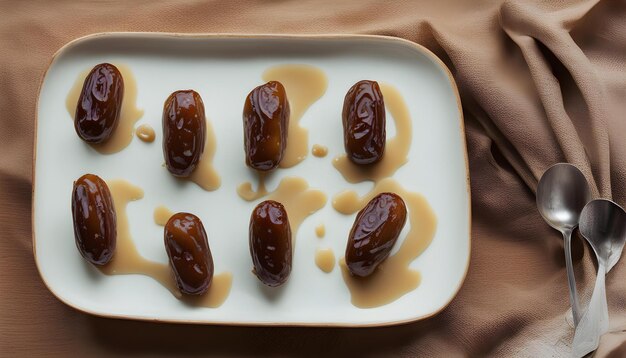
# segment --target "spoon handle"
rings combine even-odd
[[[603,263],[599,263],[597,277],[594,289],[588,308],[576,329],[573,342],[573,355],[576,357],[581,357],[597,349],[599,344],[600,336],[608,331],[609,322],[607,301],[606,298],[605,281],[606,267]]]
[[[571,250],[571,237],[572,231],[563,231],[564,241],[564,245],[566,265],[567,275],[569,287],[570,304],[571,304],[574,323],[574,328],[578,325],[581,318],[580,305],[578,299],[575,277],[573,267],[572,257]]]

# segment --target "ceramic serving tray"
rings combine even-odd
[[[156,321],[240,325],[329,326],[382,326],[414,321],[437,314],[451,302],[463,283],[470,258],[470,193],[462,114],[456,85],[446,66],[428,50],[409,41],[383,36],[329,35],[310,36],[131,33],[104,33],[73,40],[56,53],[43,79],[38,101],[35,145],[33,199],[33,244],[37,266],[44,283],[59,300],[81,311],[100,316]],[[370,79],[395,88],[405,102],[411,122],[411,140],[406,162],[391,176],[408,191],[418,193],[429,205],[437,222],[431,242],[408,265],[420,278],[417,287],[389,303],[366,308],[356,306],[338,265],[328,274],[315,265],[316,250],[331,249],[338,262],[344,255],[347,238],[356,214],[340,214],[332,207],[335,195],[350,188],[361,197],[374,187],[374,182],[349,183],[333,166],[334,159],[344,153],[341,118],[344,95],[356,81]],[[296,166],[279,170],[267,179],[267,189],[272,192],[284,177],[302,177],[313,188],[327,194],[327,204],[304,220],[294,236],[293,270],[287,284],[277,289],[266,289],[253,274],[248,241],[248,224],[251,211],[261,199],[249,202],[237,196],[237,186],[249,180],[256,187],[257,176],[244,165],[242,111],[245,97],[251,89],[263,83],[264,71],[281,65],[304,65],[322,70],[328,80],[326,92],[306,110],[299,124],[308,131],[308,157]],[[107,276],[83,260],[75,245],[70,204],[73,181],[85,173],[94,173],[109,181],[122,178],[143,190],[143,198],[127,204],[130,233],[140,255],[151,261],[167,264],[162,228],[153,221],[154,209],[163,204],[172,210],[193,212],[205,222],[217,274],[230,272],[233,281],[228,295],[220,307],[204,307],[182,302],[151,277],[135,274]],[[102,61],[126,67],[134,75],[137,89],[136,104],[144,113],[134,126],[148,124],[157,131],[154,143],[141,142],[135,135],[125,150],[103,155],[77,138],[65,101],[80,75]],[[206,191],[194,183],[175,180],[163,166],[161,125],[163,104],[169,93],[181,89],[194,89],[202,96],[217,144],[212,164],[222,180],[218,190]],[[393,115],[387,111],[387,139],[397,136]],[[314,157],[310,151],[315,143],[329,148],[327,157]],[[410,227],[408,222],[391,255],[398,251]],[[324,224],[325,235],[318,239],[315,229]]]

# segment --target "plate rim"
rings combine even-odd
[[[36,268],[39,275],[44,284],[54,297],[66,305],[80,312],[98,317],[114,319],[124,319],[148,322],[201,325],[253,327],[334,327],[355,328],[384,327],[409,324],[436,316],[448,307],[452,301],[458,294],[467,277],[471,258],[472,236],[472,216],[471,191],[466,134],[462,105],[457,84],[451,72],[444,62],[429,49],[418,43],[399,37],[383,35],[326,33],[314,34],[282,34],[260,33],[197,33],[112,31],[88,34],[74,39],[64,44],[53,54],[40,78],[35,108],[33,139],[33,153],[31,170],[31,219],[32,249]],[[377,40],[383,42],[393,43],[410,48],[425,55],[446,74],[457,104],[458,117],[459,121],[458,126],[465,166],[465,180],[466,184],[468,223],[468,253],[463,275],[449,299],[435,311],[420,316],[399,320],[371,323],[313,322],[265,322],[223,321],[152,318],[127,314],[104,313],[78,306],[68,301],[50,287],[41,270],[36,249],[35,220],[35,198],[37,146],[39,123],[39,103],[44,82],[50,69],[60,55],[77,44],[98,38],[111,36],[128,37],[202,39],[230,39],[283,40]]]

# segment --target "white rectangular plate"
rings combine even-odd
[[[423,47],[401,39],[377,36],[330,35],[326,36],[198,35],[130,33],[96,34],[70,42],[55,55],[42,83],[37,112],[33,221],[35,257],[40,274],[49,289],[62,301],[83,312],[110,317],[211,324],[258,325],[364,326],[389,325],[421,319],[439,313],[457,293],[467,272],[470,252],[470,198],[463,123],[457,89],[450,74],[441,61]],[[317,247],[331,247],[338,258],[342,257],[354,216],[339,215],[330,204],[333,194],[352,187],[362,195],[373,186],[368,182],[350,186],[332,166],[332,159],[343,152],[341,117],[343,98],[349,87],[360,79],[372,79],[393,85],[403,94],[413,121],[413,139],[408,162],[393,175],[407,189],[425,195],[438,219],[437,233],[429,247],[410,265],[423,275],[419,287],[390,304],[365,310],[352,305],[338,266],[328,275],[315,266],[314,257]],[[329,147],[329,155],[323,159],[311,157],[293,168],[282,170],[267,183],[271,191],[284,176],[306,177],[311,187],[325,191],[330,203],[305,221],[298,231],[293,270],[280,295],[270,298],[261,292],[257,278],[252,274],[247,229],[253,203],[244,202],[235,194],[238,183],[254,179],[244,164],[241,111],[246,94],[261,83],[263,70],[279,64],[308,64],[321,68],[329,78],[328,92],[308,110],[300,123],[309,130],[309,146],[318,143]],[[132,236],[142,256],[166,263],[162,229],[152,221],[153,208],[163,203],[175,211],[190,211],[201,217],[206,227],[217,273],[229,270],[234,276],[231,294],[220,308],[201,308],[184,305],[151,278],[139,275],[104,276],[79,256],[73,238],[70,199],[73,180],[90,171],[106,179],[124,178],[145,190],[145,198],[128,205]],[[138,87],[137,105],[146,111],[137,124],[147,123],[157,130],[156,142],[148,145],[135,138],[125,150],[112,155],[100,155],[78,139],[65,106],[66,95],[79,74],[101,62],[125,64],[134,72]],[[177,185],[162,166],[161,125],[163,102],[172,91],[192,88],[200,93],[218,139],[214,163],[223,181],[218,191],[207,192],[195,185]],[[320,240],[315,235],[314,227],[321,223],[326,224],[326,237]],[[388,136],[394,135],[393,121],[388,121]]]

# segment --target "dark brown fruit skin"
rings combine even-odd
[[[250,168],[262,171],[268,171],[276,168],[282,160],[287,144],[290,108],[283,85],[276,81],[272,81],[257,87],[250,92],[246,99],[243,110],[244,144],[246,163]]]
[[[190,295],[200,295],[206,292],[211,284],[214,272],[214,265],[205,230],[201,220],[195,215],[188,213],[177,213],[172,216],[165,225],[164,232],[164,241],[170,264],[178,288],[184,293]]]
[[[345,97],[342,115],[344,135],[344,145],[347,156],[353,163],[360,165],[364,165],[376,163],[382,159],[384,153],[386,140],[386,121],[384,101],[378,83],[374,81],[364,80],[358,82],[350,88]]]
[[[94,67],[85,79],[82,90],[79,97],[75,114],[75,129],[78,136],[86,142],[96,144],[105,142],[110,138],[117,127],[119,120],[122,105],[124,90],[124,84],[122,76],[118,69],[112,65],[105,62]]]
[[[292,269],[292,259],[293,255],[292,246],[291,230],[286,210],[282,204],[271,200],[267,200],[257,205],[253,211],[250,219],[249,232],[249,241],[250,251],[254,267],[253,271],[260,280],[268,286],[273,287],[279,286],[286,282]]]
[[[80,254],[91,263],[99,266],[107,264],[112,258],[115,252],[117,235],[116,214],[111,194],[107,185],[101,178],[93,174],[85,174],[74,182],[71,203],[75,241]]]
[[[189,177],[197,165],[204,150],[206,137],[206,121],[204,104],[199,94],[192,90],[179,90],[171,94],[165,101],[162,120],[163,124],[163,150],[166,166],[170,173],[178,177]]]
[[[366,277],[372,274],[378,265],[388,257],[404,226],[406,221],[407,212],[405,204],[401,197],[393,193],[381,193],[375,197],[358,213],[350,233],[346,250],[345,260],[350,272],[355,276]]]

